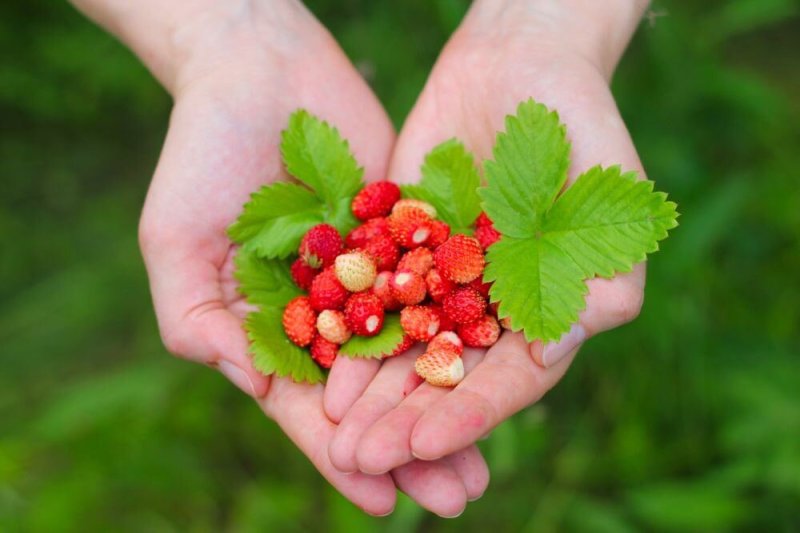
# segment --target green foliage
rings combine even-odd
[[[649,253],[658,249],[657,242],[667,237],[667,230],[676,226],[676,204],[666,201],[666,194],[653,192],[653,182],[636,180],[633,173],[622,174],[618,166],[605,169],[594,167],[583,174],[563,193],[557,197],[566,180],[566,170],[569,165],[569,146],[565,138],[565,129],[554,112],[548,112],[545,106],[530,100],[519,105],[516,115],[506,118],[506,132],[498,134],[493,160],[486,163],[488,186],[479,191],[484,200],[484,207],[504,237],[488,250],[484,279],[492,282],[491,299],[500,302],[498,316],[511,318],[512,329],[523,331],[528,342],[538,338],[545,342],[559,339],[578,318],[578,313],[585,307],[584,296],[589,292],[583,280],[599,276],[610,278],[617,272],[628,272]]]
[[[339,354],[349,357],[368,358],[381,358],[392,353],[397,346],[402,342],[404,335],[400,322],[399,315],[395,313],[386,315],[381,332],[377,335],[369,337],[355,335],[347,342],[340,347]]]
[[[235,276],[239,284],[239,291],[246,296],[249,303],[262,307],[283,307],[293,298],[301,293],[300,289],[296,286],[292,280],[287,262],[282,260],[260,258],[254,253],[240,250],[235,257]]]

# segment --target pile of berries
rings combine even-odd
[[[340,348],[352,335],[373,336],[381,333],[386,312],[399,312],[404,338],[384,357],[390,357],[404,352],[416,342],[428,342],[427,351],[417,359],[415,369],[420,376],[434,385],[453,386],[463,378],[464,369],[461,357],[464,346],[487,347],[495,343],[500,333],[495,306],[488,303],[489,284],[482,282],[485,249],[501,237],[483,212],[476,221],[475,237],[458,234],[450,236],[450,226],[436,218],[436,208],[421,200],[400,198],[400,189],[393,183],[383,181],[369,184],[354,197],[351,207],[354,215],[363,222],[343,239],[334,227],[323,223],[311,228],[302,239],[290,273],[296,284],[308,294],[289,301],[283,315],[283,327],[289,339],[298,346],[310,348],[311,356],[322,367],[329,369]]]

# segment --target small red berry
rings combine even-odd
[[[362,190],[357,193],[352,202],[351,206],[353,214],[360,220],[365,220],[388,215],[391,211],[393,206],[400,198],[401,193],[400,189],[396,184],[386,181],[378,181],[366,185]]]
[[[347,326],[344,314],[340,311],[336,310],[323,310],[318,316],[316,322],[316,327],[319,335],[328,341],[340,345],[346,342],[351,336],[351,332]]]
[[[484,250],[487,250],[491,245],[500,240],[501,235],[493,226],[490,225],[486,226],[482,226],[475,229],[474,235]]]
[[[483,282],[482,276],[480,276],[471,282],[467,285],[478,291],[485,299],[489,300],[489,294],[492,284],[493,283]]]
[[[316,315],[312,308],[308,297],[304,296],[298,296],[290,301],[285,308],[282,317],[282,324],[287,337],[295,344],[302,347],[307,346],[311,343],[315,335]]]
[[[384,359],[385,358],[391,357],[399,355],[403,353],[412,347],[415,341],[410,337],[408,335],[404,335],[403,338],[397,346],[393,349],[391,353],[384,355]]]
[[[384,311],[383,306],[379,298],[370,292],[361,292],[351,295],[348,299],[345,305],[344,314],[348,326],[353,333],[364,336],[373,336],[379,333],[382,328],[384,319]]]
[[[391,237],[386,235],[378,235],[372,239],[362,248],[364,252],[373,258],[379,271],[386,270],[394,270],[397,266],[400,255],[400,249]]]
[[[440,304],[444,296],[456,288],[457,285],[453,282],[442,277],[438,270],[436,268],[432,268],[427,274],[425,278],[428,293],[433,301]]]
[[[309,296],[312,308],[317,311],[321,311],[327,309],[341,309],[349,295],[347,289],[341,284],[337,278],[333,268],[328,268],[316,276],[313,281],[309,292]]]
[[[490,226],[493,224],[491,220],[485,212],[481,211],[476,219],[474,223],[475,227],[478,228],[486,226]]]
[[[455,332],[442,330],[430,340],[427,347],[427,351],[449,350],[454,352],[459,355],[462,354],[464,345],[462,341]]]
[[[440,331],[456,331],[458,324],[454,321],[444,312],[443,308],[439,305],[431,305],[432,308],[439,314],[440,318]]]
[[[377,274],[375,263],[371,257],[360,251],[354,251],[336,256],[334,270],[337,278],[344,287],[351,292],[359,292],[367,289],[371,287]]]
[[[431,224],[431,232],[425,244],[431,249],[435,249],[442,244],[449,238],[451,229],[449,225],[442,221],[438,220],[434,220]]]
[[[347,236],[344,243],[350,248],[364,248],[367,243],[379,235],[382,235],[391,238],[391,233],[389,229],[388,219],[383,217],[370,219],[351,231]]]
[[[320,224],[311,228],[304,236],[301,241],[298,253],[300,257],[304,260],[306,264],[313,268],[324,268],[330,266],[343,249],[343,241],[337,230],[333,226],[326,224]]]
[[[398,310],[403,306],[394,296],[392,292],[390,283],[393,273],[388,271],[383,271],[378,274],[372,287],[372,291],[381,301],[385,310],[393,311]]]
[[[305,291],[309,291],[314,278],[319,272],[319,270],[308,266],[302,258],[298,258],[292,263],[290,271],[292,279],[298,287]]]
[[[457,283],[468,283],[482,274],[485,262],[482,248],[476,239],[460,234],[451,237],[434,251],[434,259],[436,267],[442,276]]]
[[[423,245],[427,240],[431,233],[433,219],[424,211],[420,209],[412,207],[407,207],[392,214],[388,219],[389,227],[392,237],[398,245],[409,250]]]
[[[412,305],[403,308],[400,314],[400,321],[403,331],[410,337],[415,340],[424,342],[430,340],[439,330],[440,321],[438,313],[429,307],[425,306]]]
[[[333,363],[338,354],[339,345],[329,341],[319,335],[317,335],[311,344],[310,352],[312,357],[322,368],[329,369]]]
[[[454,321],[459,324],[466,324],[474,321],[480,318],[484,314],[486,307],[486,301],[474,288],[463,286],[456,289],[444,297],[442,303],[442,307],[445,314]]]
[[[397,269],[409,270],[418,274],[424,277],[430,270],[433,266],[433,254],[428,248],[420,247],[407,252],[402,256],[397,264]]]
[[[434,206],[422,200],[414,199],[401,199],[396,202],[392,208],[391,213],[395,215],[399,214],[403,211],[410,209],[419,209],[426,213],[429,217],[433,219],[437,217],[437,212]]]
[[[390,281],[391,291],[396,300],[405,305],[414,305],[423,301],[426,295],[426,287],[424,279],[417,273],[407,270],[397,270]]]
[[[458,333],[465,345],[473,347],[487,347],[491,346],[498,340],[500,332],[500,326],[495,318],[487,314],[475,321],[467,324],[458,325]]]

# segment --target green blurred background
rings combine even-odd
[[[490,490],[457,521],[438,520],[404,498],[391,518],[369,519],[336,494],[258,408],[214,372],[169,357],[160,344],[136,241],[137,217],[165,130],[171,101],[125,49],[60,1],[4,1],[0,10],[0,531],[412,531],[800,531],[800,172],[800,24],[798,4],[789,0],[663,1],[653,4],[654,17],[643,22],[614,80],[614,91],[649,174],[680,206],[682,223],[650,263],[645,310],[635,323],[590,341],[563,382],[539,404],[514,417],[482,444],[493,474]],[[410,108],[436,56],[466,8],[465,0],[382,2],[363,0],[321,0],[308,2],[365,72],[398,126]]]

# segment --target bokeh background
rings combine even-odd
[[[680,204],[681,225],[650,262],[645,310],[636,322],[589,342],[563,382],[541,402],[498,428],[482,445],[493,474],[490,490],[457,521],[440,520],[403,499],[391,518],[370,519],[335,493],[256,406],[212,371],[170,358],[161,348],[136,241],[137,217],[165,130],[170,100],[133,56],[62,2],[11,0],[0,5],[0,531],[489,531],[799,531],[800,527],[800,163],[800,24],[798,3],[787,0],[655,1],[614,78],[614,91],[650,176]],[[409,110],[439,50],[467,7],[464,0],[316,0],[308,2],[367,76],[398,126]]]

